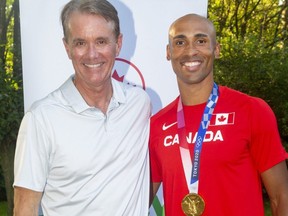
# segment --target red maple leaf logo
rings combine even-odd
[[[223,115],[219,118],[218,119],[219,122],[224,122],[226,119]]]

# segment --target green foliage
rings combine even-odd
[[[13,215],[13,189],[11,186],[13,183],[13,164],[16,140],[17,135],[21,119],[22,119],[24,110],[23,103],[21,55],[20,34],[19,0],[0,0],[0,158],[1,174],[4,178],[7,204],[7,208],[6,215]],[[1,191],[5,191],[4,190],[1,183]]]
[[[6,73],[0,69],[0,120],[1,118],[0,125],[0,146],[8,140],[12,139],[16,139],[17,133],[19,127],[20,121],[23,116],[23,96],[22,89],[18,85],[18,80],[13,79],[12,75]]]
[[[1,18],[3,18],[0,23],[1,36],[0,45],[0,146],[9,143],[8,141],[15,140],[16,138],[20,122],[23,116],[24,107],[23,106],[22,78],[21,61],[21,54],[16,51],[20,50],[19,43],[20,35],[15,34],[15,19],[19,20],[19,7],[15,6],[18,1],[10,0],[4,1],[0,0],[0,10]]]
[[[17,133],[19,126],[20,120],[23,115],[23,95],[21,85],[22,87],[22,76],[20,75],[22,71],[18,72],[16,68],[22,68],[15,64],[21,64],[21,60],[15,61],[17,57],[14,52],[14,51],[18,49],[15,45],[16,43],[14,40],[14,32],[13,1],[10,0],[6,2],[5,13],[6,23],[2,23],[2,28],[6,35],[2,37],[2,41],[6,44],[2,44],[3,52],[1,53],[0,66],[0,132],[0,146],[8,143],[7,140],[11,140],[16,139]]]
[[[218,39],[221,45],[221,57],[215,63],[215,80],[222,85],[226,85],[251,95],[263,98],[272,108],[277,118],[280,134],[284,144],[288,150],[288,75],[288,45],[288,36],[287,31],[288,21],[287,0],[280,5],[278,0],[247,0],[243,1],[229,0],[213,0],[209,1],[208,14],[209,18],[215,23],[216,30],[218,34]]]
[[[234,47],[236,57],[230,57],[228,56],[220,58],[215,65],[215,78],[218,83],[229,86],[233,88],[249,94],[255,96],[261,97],[271,106],[277,117],[281,137],[287,142],[288,136],[288,72],[288,64],[286,60],[288,57],[288,52],[284,49],[276,49],[272,51],[266,52],[259,47],[253,51],[252,50],[247,54],[242,51],[241,45],[235,43],[229,45]]]
[[[235,0],[209,0],[209,18],[215,23],[219,37],[224,38],[234,37],[238,40],[249,40],[249,37],[253,36],[259,41],[269,46],[274,47],[279,41],[283,41],[284,37],[287,36],[285,18],[287,10],[287,2],[282,0],[283,4],[279,4],[280,0],[241,0],[243,1]]]

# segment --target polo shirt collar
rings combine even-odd
[[[68,80],[59,88],[62,93],[69,106],[74,109],[76,113],[80,113],[92,108],[92,109],[96,109],[93,107],[89,106],[83,98],[78,90],[75,86],[73,82],[74,75],[73,75],[68,78]],[[124,88],[123,83],[121,83],[112,78],[112,82],[113,94],[108,109],[113,109],[126,102],[126,92]]]

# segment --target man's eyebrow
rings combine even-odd
[[[76,43],[80,41],[85,41],[83,39],[79,38],[74,38],[72,42],[72,43]]]
[[[194,37],[199,38],[206,38],[209,36],[206,34],[202,33],[198,33],[194,35]],[[181,34],[182,35],[177,35],[174,37],[172,38],[175,39],[182,39],[187,38],[185,35]]]
[[[74,43],[81,42],[85,41],[85,39],[79,38],[74,38],[72,42]],[[107,37],[101,37],[103,36],[96,38],[96,41],[103,40],[109,41],[108,40],[110,39]]]
[[[208,37],[208,35],[203,33],[199,33],[195,34],[195,37],[199,38],[203,38],[204,36],[204,38]]]
[[[108,37],[100,36],[102,37],[98,37],[97,36],[96,41],[102,40],[109,41],[109,37]]]
[[[186,38],[186,36],[181,34],[182,35],[177,35],[172,38],[174,39],[181,39]]]

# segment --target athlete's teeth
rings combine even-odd
[[[190,67],[196,66],[200,64],[200,62],[187,62],[183,65]]]

